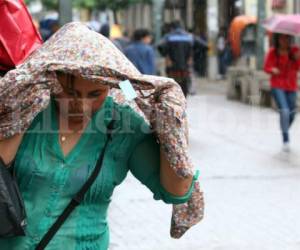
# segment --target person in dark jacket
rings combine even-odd
[[[134,32],[133,36],[133,40],[132,44],[127,47],[124,51],[124,53],[127,57],[137,68],[142,74],[152,75],[156,75],[155,60],[155,54],[154,50],[151,45],[150,45],[152,41],[152,37],[150,31],[146,29],[139,29]]]
[[[159,51],[166,59],[166,72],[168,77],[172,78],[179,83],[185,96],[189,95],[188,94],[189,86],[191,82],[190,67],[192,63],[193,51],[193,36],[186,32],[181,26],[180,21],[174,21],[171,25],[171,31],[164,36],[158,47]]]
[[[47,41],[55,32],[57,32],[60,27],[58,19],[54,19],[50,18],[49,19],[45,19],[41,21],[40,22],[40,33],[42,37],[43,41]]]
[[[110,26],[108,22],[104,23],[100,28],[100,32],[99,33],[108,38],[110,38]]]
[[[113,42],[123,53],[124,51],[130,44],[131,43],[128,32],[127,30],[126,30],[122,32],[122,36],[114,39],[112,42]]]

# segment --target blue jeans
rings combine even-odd
[[[295,118],[297,109],[296,105],[297,97],[297,92],[293,91],[287,91],[277,88],[273,88],[272,90],[272,94],[275,100],[275,101],[280,113],[280,122],[283,138],[283,142],[287,143],[288,141],[289,143],[289,129],[291,126]]]

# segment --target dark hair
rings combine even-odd
[[[194,29],[193,28],[189,28],[186,30],[190,33],[195,33]]]
[[[0,70],[0,77],[4,77],[5,75],[8,71],[2,70]],[[1,65],[0,64],[0,66],[1,66]]]
[[[134,31],[133,36],[133,40],[136,41],[140,41],[144,38],[148,36],[151,36],[151,34],[149,30],[145,29],[138,29]]]
[[[273,43],[275,51],[276,56],[278,59],[279,55],[280,43],[279,41],[281,36],[287,36],[289,40],[288,54],[290,62],[291,61],[295,61],[295,58],[292,52],[291,47],[292,40],[292,36],[278,33],[275,33],[273,36]]]
[[[181,22],[178,20],[176,20],[172,22],[171,23],[170,25],[171,29],[175,29],[182,28]]]
[[[161,30],[162,30],[162,35],[164,35],[170,32],[171,30],[171,23],[164,23]]]
[[[65,76],[66,78],[66,84],[68,88],[74,90],[74,82],[75,76],[73,74],[62,72],[64,71],[56,71],[56,73],[57,77],[61,76]]]
[[[129,35],[129,31],[128,30],[124,30],[122,34],[123,34],[123,37],[128,37]]]
[[[106,23],[102,25],[100,29],[99,33],[108,38],[110,37],[110,27],[108,23]]]

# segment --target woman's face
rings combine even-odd
[[[281,49],[288,49],[290,45],[290,37],[287,35],[280,35],[279,38],[279,45]]]
[[[55,100],[58,102],[59,108],[60,113],[64,116],[68,118],[69,122],[78,123],[91,118],[92,114],[96,112],[100,108],[108,94],[109,87],[104,85],[96,84],[82,78],[64,74],[58,74],[58,79],[61,84],[63,88],[63,92],[55,96]]]

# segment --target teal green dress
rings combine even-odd
[[[181,197],[174,196],[164,190],[160,183],[159,172],[159,146],[144,119],[139,116],[129,107],[116,104],[111,97],[107,97],[101,108],[93,116],[87,127],[76,145],[68,155],[64,156],[59,143],[58,122],[54,100],[46,109],[38,115],[25,135],[16,157],[15,165],[19,186],[24,200],[27,213],[27,221],[26,236],[0,240],[0,250],[33,250],[42,237],[62,212],[72,197],[85,182],[92,171],[105,143],[106,135],[106,127],[112,118],[112,110],[116,111],[116,121],[114,134],[104,158],[104,164],[98,177],[86,195],[83,203],[78,206],[51,241],[46,249],[51,250],[107,250],[109,245],[109,230],[107,220],[107,212],[114,188],[124,180],[129,170],[139,180],[150,189],[156,200],[162,200],[167,203],[177,204],[186,202],[191,196],[194,186],[194,181],[187,194]]]

